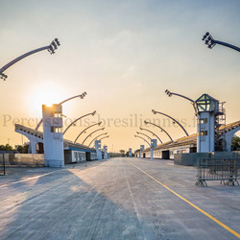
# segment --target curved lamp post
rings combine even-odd
[[[137,131],[136,133],[140,135],[142,135],[146,137],[151,140],[151,137],[146,134],[142,133]]]
[[[149,132],[153,135],[158,139],[161,144],[162,142],[162,140],[153,132],[147,129],[140,127],[140,130]]]
[[[105,133],[100,134],[93,139],[89,144],[88,147],[90,147],[90,146],[95,140],[101,136],[109,134],[107,132]]]
[[[109,136],[104,136],[106,137],[103,137],[99,139],[100,141],[106,138],[109,138]]]
[[[74,96],[75,97],[71,97],[67,99],[66,99],[63,101],[57,104],[60,105],[75,98],[76,98],[80,97],[78,98],[83,99],[87,94],[88,93],[84,92],[82,94]],[[38,130],[43,121],[43,120],[42,118],[36,127],[35,130]]]
[[[174,123],[176,123],[181,127],[184,132],[185,132],[186,136],[189,136],[188,132],[186,130],[177,120],[170,116],[164,113],[157,111],[153,110],[151,111],[155,114],[160,114],[165,116],[168,117],[174,121]]]
[[[84,92],[82,94],[71,97],[67,99],[66,99],[58,104],[59,105],[60,105],[75,98],[76,98],[80,97],[78,98],[83,99],[87,94],[88,93]]]
[[[170,97],[173,95],[175,95],[185,99],[189,101],[190,101],[193,105],[195,101],[183,95],[176,93],[171,92],[167,89],[166,88],[165,93]]]
[[[208,48],[212,49],[216,44],[222,45],[226,47],[228,47],[237,51],[240,52],[240,48],[238,47],[225,42],[219,41],[214,39],[208,31],[203,37],[202,40],[206,42],[204,43],[208,45]]]
[[[13,65],[14,64],[23,59],[31,55],[41,51],[48,50],[50,54],[54,54],[56,49],[57,49],[59,45],[60,47],[60,43],[58,39],[56,37],[51,43],[50,45],[33,50],[24,54],[20,56],[3,66],[0,70],[0,78],[4,80],[5,81],[7,77],[3,72]]]
[[[151,148],[151,144],[144,138],[137,135],[135,135],[133,136],[139,138],[148,143],[148,144]]]
[[[173,95],[178,96],[187,100],[190,101],[194,108],[195,114],[196,116],[197,114],[197,109],[196,111],[195,101],[192,99],[180,94],[172,92],[167,89],[166,88],[165,93],[170,97]]]
[[[82,144],[84,145],[85,141],[93,134],[97,132],[105,129],[105,127],[98,129],[92,132],[83,140]]]
[[[86,114],[78,118],[74,121],[64,130],[63,135],[67,132],[67,130],[79,120],[85,117],[90,115],[94,116],[96,113],[96,111],[94,111],[94,112]]]
[[[170,138],[171,142],[173,142],[173,140],[167,131],[165,130],[160,126],[153,123],[149,122],[145,120],[144,123],[147,125],[148,124],[152,125],[161,129],[161,131],[165,132],[168,137]]]
[[[81,132],[80,133],[75,140],[74,143],[75,144],[79,137],[90,128],[95,127],[93,126],[99,125],[100,126],[102,122],[98,122],[98,123],[93,124],[86,128]]]

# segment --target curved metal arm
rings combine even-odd
[[[106,137],[103,137],[99,139],[100,141],[106,138],[109,138],[109,136],[104,136]]]
[[[83,118],[89,115],[90,115],[94,116],[96,112],[95,110],[94,112],[86,114],[78,118],[74,121],[64,130],[63,135],[67,132],[67,131],[74,123]]]
[[[58,104],[58,105],[62,105],[62,104],[75,98],[80,97],[82,99],[88,94],[85,92],[79,95],[76,95],[76,96],[66,99],[63,101],[59,103]],[[38,130],[43,121],[43,119],[41,119],[39,123],[37,125],[35,129],[36,130]]]
[[[93,139],[89,144],[88,146],[89,148],[91,144],[99,137],[103,135],[107,135],[108,133],[107,132],[105,133],[100,134]]]
[[[193,104],[195,101],[183,95],[176,93],[171,92],[167,89],[166,88],[165,93],[170,97],[173,95],[175,95],[185,99],[189,101]]]
[[[23,59],[31,55],[41,51],[47,50],[52,54],[54,54],[56,49],[58,48],[56,47],[61,45],[60,44],[57,38],[53,40],[50,45],[39,48],[28,52],[20,56],[3,66],[0,70],[0,74],[2,79],[6,80],[7,77],[3,72],[14,64]]]
[[[185,133],[187,137],[188,136],[189,136],[188,132],[186,130],[177,120],[170,116],[164,113],[157,111],[153,110],[151,111],[155,114],[157,114],[157,113],[165,116],[168,117],[178,124],[182,129]]]
[[[137,132],[135,133],[140,134],[146,137],[151,140],[151,136],[150,138],[148,135],[137,131]]]
[[[208,45],[208,48],[212,49],[216,44],[222,45],[226,47],[228,47],[237,51],[240,52],[240,48],[231,44],[224,42],[216,40],[207,32],[203,37],[202,40],[206,42],[204,43]]]
[[[140,130],[146,131],[151,133],[152,135],[156,136],[156,138],[160,141],[158,142],[162,143],[162,140],[153,132],[147,129],[141,128],[140,126]]]
[[[196,116],[197,114],[197,110],[195,105],[195,101],[192,99],[180,94],[171,92],[167,89],[166,88],[165,93],[170,97],[173,95],[178,96],[187,100],[191,102],[194,108],[195,114]]]
[[[75,98],[76,98],[80,97],[78,98],[83,99],[87,94],[88,93],[84,92],[82,94],[74,96],[70,98],[66,99],[58,104],[59,105],[60,105]]]
[[[173,142],[173,140],[167,131],[165,130],[160,126],[150,122],[144,121],[145,124],[149,124],[155,126],[159,128],[164,132],[165,132],[172,142]]]
[[[85,141],[93,134],[97,132],[105,129],[105,127],[98,129],[92,132],[83,140],[82,145],[84,145]]]
[[[140,138],[146,142],[147,142],[150,147],[151,147],[151,144],[144,138],[137,135],[134,135],[134,137],[136,137]]]
[[[80,133],[75,140],[74,143],[75,144],[78,139],[84,132],[90,128],[95,126],[98,125],[100,126],[102,122],[98,122],[98,123],[93,124],[86,128],[81,132]]]
[[[237,51],[240,52],[240,48],[236,46],[229,44],[228,43],[216,40],[214,40],[215,43],[221,45],[228,47]]]

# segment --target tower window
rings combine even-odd
[[[208,135],[208,131],[200,131],[200,136],[207,136]]]

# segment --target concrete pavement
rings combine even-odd
[[[192,239],[196,240],[219,239],[237,239],[240,232],[239,216],[240,210],[240,188],[222,185],[218,182],[209,183],[209,187],[199,187],[194,185],[197,173],[195,168],[173,165],[172,161],[129,158],[114,158],[107,161],[99,161],[78,165],[73,168],[69,166],[62,170],[57,170],[48,168],[36,169],[28,169],[21,173],[0,178],[0,239],[98,239],[102,240],[133,239]]]

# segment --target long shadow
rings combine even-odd
[[[109,239],[113,240],[122,239],[144,239],[145,237],[141,230],[142,226],[134,211],[128,211],[122,206],[111,201],[105,194],[98,191],[92,186],[84,181],[74,174],[74,171],[81,175],[81,173],[77,168],[70,171],[57,172],[51,175],[41,177],[32,185],[26,182],[12,186],[10,187],[15,189],[17,196],[1,203],[1,222],[0,239],[4,240],[15,239],[82,239]],[[132,204],[126,198],[124,204]],[[153,233],[151,239],[157,239]]]

